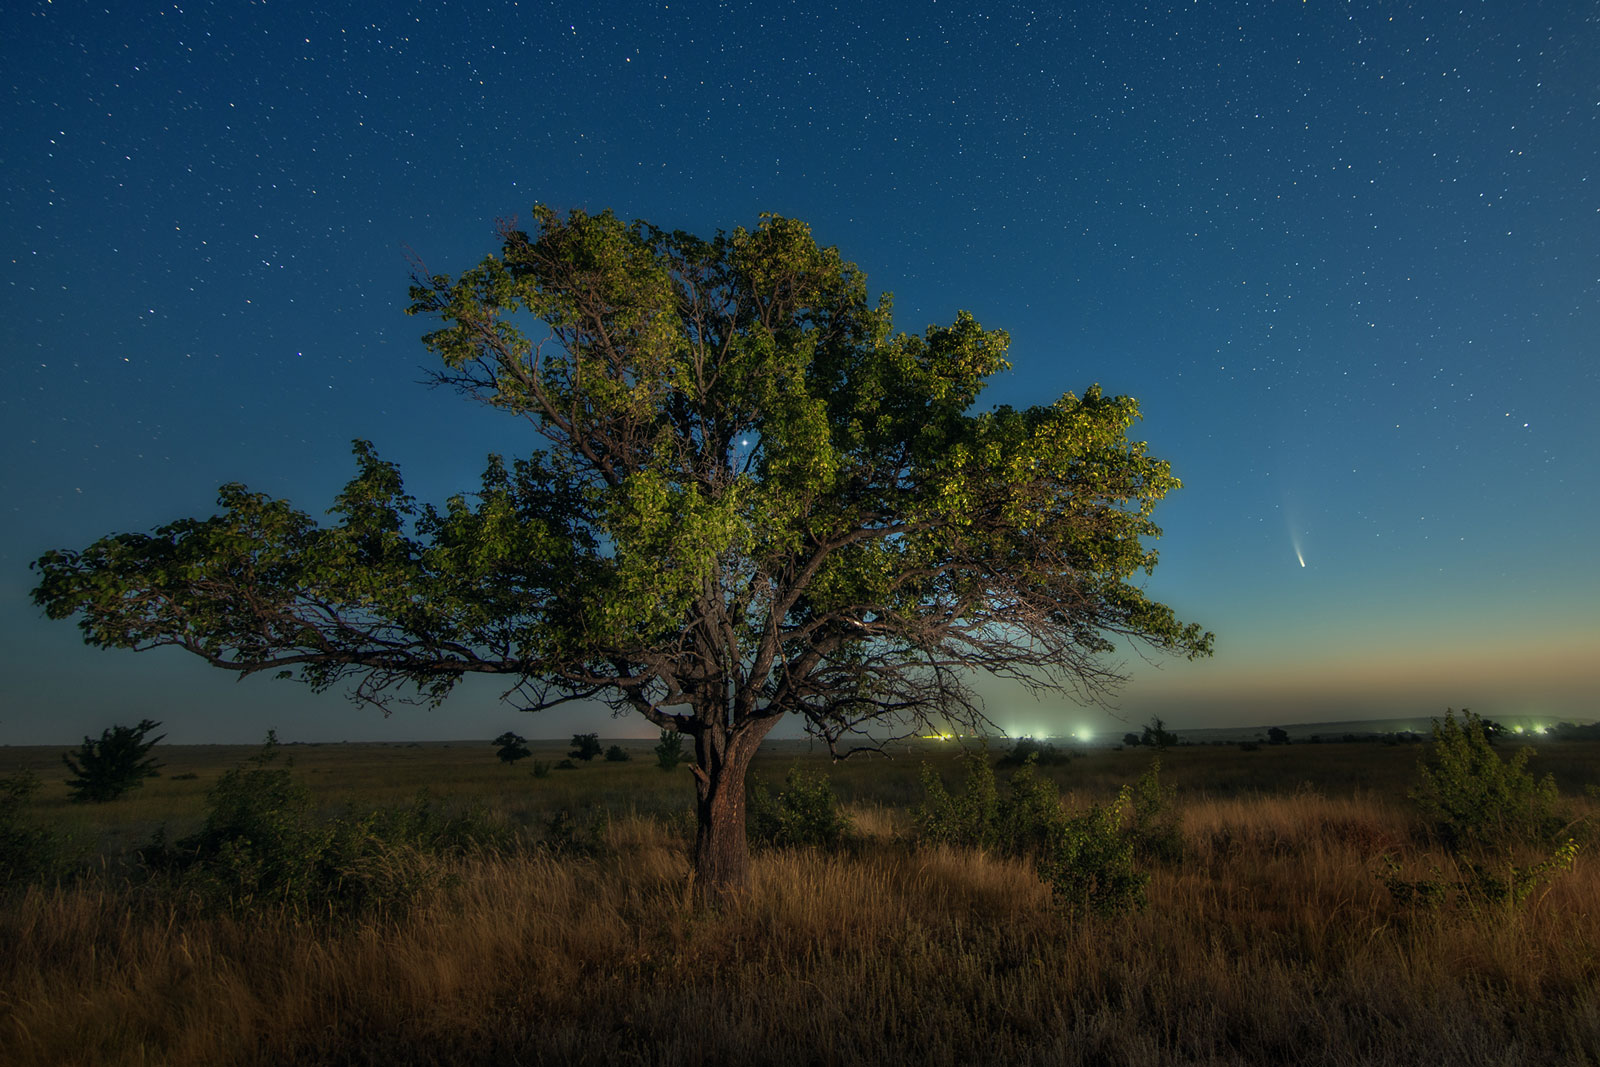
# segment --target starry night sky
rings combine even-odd
[[[1142,400],[1141,436],[1186,482],[1156,513],[1166,532],[1150,592],[1219,635],[1213,660],[1148,664],[1135,655],[1115,714],[990,689],[993,718],[1015,732],[1114,731],[1158,713],[1178,727],[1437,714],[1464,705],[1489,716],[1600,717],[1600,501],[1600,14],[1593,3],[1106,3],[1088,11],[978,3],[365,4],[262,2],[107,4],[10,3],[0,15],[0,80],[9,95],[0,127],[0,340],[8,381],[0,396],[0,743],[59,743],[145,716],[165,720],[169,741],[337,740],[566,735],[581,726],[613,736],[654,734],[645,723],[553,711],[535,721],[497,704],[492,686],[464,690],[442,709],[379,713],[264,678],[239,683],[180,654],[93,651],[30,604],[28,562],[45,551],[212,510],[218,484],[239,480],[319,514],[353,471],[349,440],[369,437],[426,501],[475,485],[484,452],[528,447],[516,423],[424,385],[423,322],[403,315],[412,256],[435,272],[460,272],[494,248],[493,221],[534,204],[602,209],[708,235],[773,212],[802,218],[895,299],[897,325],[913,332],[965,309],[1012,334],[1011,363],[982,402],[1036,404],[1093,383]]]

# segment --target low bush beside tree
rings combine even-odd
[[[796,765],[787,772],[783,788],[774,796],[762,782],[752,787],[748,808],[749,835],[756,844],[768,847],[809,847],[836,848],[845,840],[852,827],[825,775],[809,773]]]

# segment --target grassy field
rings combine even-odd
[[[1411,884],[1466,881],[1464,862],[1432,846],[1407,794],[1420,747],[1362,744],[1173,748],[1163,755],[1163,777],[1177,787],[1184,857],[1151,867],[1146,907],[1106,917],[1063,912],[1027,863],[979,852],[919,846],[910,838],[925,761],[956,779],[954,747],[935,744],[891,759],[833,765],[799,745],[770,745],[755,774],[774,784],[796,763],[828,773],[858,832],[841,850],[759,852],[749,893],[712,912],[696,905],[687,880],[688,771],[660,772],[641,742],[628,763],[595,763],[541,777],[497,763],[488,744],[283,746],[324,814],[407,803],[424,787],[445,810],[469,809],[529,841],[519,847],[458,851],[436,861],[443,876],[403,908],[351,917],[203,906],[162,880],[141,881],[127,854],[162,826],[173,840],[200,827],[211,787],[253,749],[162,746],[163,775],[127,799],[103,805],[68,804],[57,750],[0,749],[0,777],[30,765],[46,782],[28,819],[58,829],[88,861],[87,872],[62,883],[14,890],[0,909],[0,1060],[8,1064],[505,1063],[1600,1064],[1600,856],[1592,846],[1520,904],[1447,895],[1428,905],[1396,893],[1391,862]],[[1072,805],[1105,801],[1149,766],[1149,752],[1096,749],[1046,770]],[[1531,769],[1556,775],[1577,837],[1587,845],[1596,808],[1582,788],[1600,779],[1600,744],[1544,742]],[[573,812],[599,836],[594,855],[562,854],[534,844],[560,811]],[[534,759],[558,760],[566,746],[535,746]]]

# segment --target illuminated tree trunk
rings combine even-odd
[[[747,840],[745,783],[747,770],[760,744],[777,720],[767,718],[731,730],[718,724],[706,726],[696,734],[697,832],[694,857],[694,869],[697,891],[703,900],[714,902],[746,886],[749,874],[749,853]]]

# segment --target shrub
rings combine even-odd
[[[1407,877],[1404,869],[1395,858],[1386,854],[1379,858],[1386,870],[1381,879],[1397,906],[1432,909],[1451,904],[1474,911],[1488,907],[1515,908],[1529,898],[1533,892],[1573,866],[1580,847],[1570,838],[1541,860],[1520,865],[1506,858],[1486,862],[1464,861],[1457,866],[1457,876],[1451,879],[1437,864],[1430,864],[1426,877]]]
[[[531,765],[531,773],[534,778],[541,779],[548,777],[552,766],[550,761],[534,760]]]
[[[526,746],[526,739],[511,731],[506,731],[490,742],[497,747],[497,755],[500,760],[508,765],[513,765],[516,761],[530,756],[531,752]]]
[[[678,731],[661,730],[658,744],[653,748],[657,761],[658,767],[664,771],[673,771],[682,763],[690,761],[693,757],[683,751],[683,734]]]
[[[574,747],[569,753],[570,758],[576,760],[589,761],[602,754],[602,748],[597,733],[573,734],[571,743]]]
[[[966,772],[961,791],[955,795],[948,792],[938,774],[931,766],[924,765],[921,778],[925,796],[916,813],[918,837],[925,842],[970,848],[989,849],[999,845],[998,824],[999,802],[992,769],[984,753],[967,753],[962,757]]]
[[[74,755],[63,753],[62,760],[75,776],[67,782],[74,802],[105,802],[113,800],[142,785],[146,778],[158,776],[158,763],[147,753],[165,736],[144,740],[161,723],[145,719],[133,727],[118,725],[103,731],[97,742],[86,736]]]
[[[1149,769],[1134,782],[1130,789],[1131,816],[1130,831],[1136,856],[1143,861],[1176,864],[1183,857],[1183,841],[1180,818],[1175,805],[1176,788],[1160,781],[1161,762],[1158,758],[1151,761]]]
[[[1142,905],[1148,876],[1134,869],[1135,836],[1128,824],[1132,806],[1131,790],[1125,787],[1108,807],[1090,806],[1072,813],[1063,808],[1057,787],[1037,773],[1035,760],[1029,760],[1011,777],[1005,797],[999,795],[988,760],[976,754],[966,757],[966,779],[959,794],[950,794],[932,768],[924,768],[923,781],[927,795],[917,814],[919,836],[922,841],[993,850],[1001,854],[1032,859],[1039,877],[1051,885],[1053,900],[1064,909],[1114,913]]]
[[[209,810],[200,831],[171,845],[160,832],[139,855],[153,872],[164,873],[205,902],[240,912],[279,905],[301,914],[340,916],[398,910],[444,880],[438,856],[482,848],[505,849],[512,843],[509,832],[487,822],[480,810],[446,817],[423,792],[408,806],[348,814],[327,821],[317,816],[309,790],[295,779],[288,765],[277,766],[277,741],[271,733],[261,752],[222,777],[208,795]]]
[[[1031,737],[1026,736],[1017,739],[1014,743],[1012,749],[998,761],[999,766],[1020,767],[1031,759],[1041,766],[1055,765],[1067,763],[1071,758],[1070,753],[1060,750],[1053,744],[1041,742]]]
[[[596,855],[601,851],[599,827],[591,821],[580,821],[569,808],[556,811],[547,821],[543,837],[539,843],[553,855],[568,858],[584,858]]]
[[[851,830],[850,820],[840,811],[837,798],[826,776],[809,774],[797,766],[788,770],[783,789],[775,796],[771,795],[765,785],[759,782],[753,787],[748,804],[748,830],[753,843],[767,847],[810,847],[837,848]]]
[[[40,786],[39,778],[30,770],[25,769],[0,780],[0,889],[31,884],[46,880],[60,869],[63,850],[60,840],[49,830],[26,825],[26,814]]]
[[[1525,747],[1503,762],[1478,717],[1464,708],[1459,722],[1449,708],[1444,719],[1432,721],[1433,744],[1418,762],[1418,784],[1408,793],[1432,823],[1439,840],[1453,851],[1484,847],[1495,848],[1521,841],[1551,842],[1560,826],[1555,810],[1559,795],[1551,775],[1537,781],[1525,767],[1534,750]]]
[[[610,762],[624,762],[628,761],[632,758],[627,751],[617,744],[613,744],[607,748],[604,754],[605,761]]]

